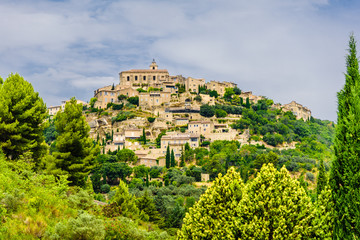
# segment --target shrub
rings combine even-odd
[[[65,240],[79,239],[86,240],[97,240],[104,239],[105,233],[104,225],[102,220],[98,219],[94,216],[86,212],[82,212],[77,218],[70,218],[68,222],[64,221],[65,222],[59,222],[55,227],[54,232],[50,234],[49,238],[56,240],[60,239]]]
[[[139,97],[137,96],[133,97],[129,97],[127,100],[128,102],[134,105],[137,105],[138,107],[139,103]]]
[[[306,174],[306,178],[312,182],[314,182],[315,178],[314,174],[310,172],[307,172]]]
[[[73,207],[73,208],[85,210],[91,209],[94,205],[93,199],[85,190],[81,190],[75,194],[69,196],[69,206]]]
[[[154,122],[156,118],[152,117],[148,117],[147,120],[151,123],[153,123]]]
[[[108,193],[110,190],[110,185],[108,184],[105,184],[101,185],[101,186],[100,190],[101,188],[101,192],[106,193]]]

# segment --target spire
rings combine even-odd
[[[150,69],[154,70],[158,69],[158,65],[156,63],[154,58],[150,66]]]

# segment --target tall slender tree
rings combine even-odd
[[[166,157],[165,155],[166,164],[166,168],[170,168],[171,164],[170,150],[169,146],[167,146]]]
[[[31,84],[18,74],[11,74],[4,82],[0,81],[0,147],[5,155],[9,158],[15,160],[17,159],[26,152],[30,153],[36,167],[40,166],[42,158],[46,152],[46,146],[44,139],[43,131],[45,127],[45,121],[47,113],[46,105],[44,103],[37,92],[35,92]]]
[[[317,196],[319,196],[324,189],[325,191],[325,188],[327,184],[327,179],[326,175],[325,170],[323,159],[321,159],[319,165],[319,171],[317,179],[317,189],[316,187],[317,192]]]
[[[94,147],[92,139],[89,136],[90,127],[87,123],[85,118],[82,114],[82,105],[77,103],[75,98],[72,98],[71,101],[67,102],[65,107],[64,112],[59,112],[56,116],[55,125],[56,129],[59,134],[56,140],[56,147],[59,151],[52,154],[55,158],[52,168],[52,173],[55,175],[67,174],[72,185],[84,186],[86,178],[92,169],[95,157],[99,152],[98,146]]]
[[[176,165],[174,151],[172,148],[171,152],[170,165],[171,167],[175,167]]]
[[[360,123],[360,84],[359,67],[356,48],[356,42],[352,33],[350,36],[348,54],[346,61],[347,71],[345,75],[345,83],[344,87],[338,94],[338,114],[334,145],[335,158],[332,164],[330,182],[334,204],[335,218],[333,239],[360,239]]]

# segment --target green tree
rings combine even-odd
[[[217,98],[219,94],[218,93],[216,90],[213,90],[209,92],[209,96],[212,97],[213,97]]]
[[[360,139],[359,135],[360,131],[360,84],[359,67],[356,48],[356,42],[352,33],[349,42],[349,52],[346,60],[347,72],[345,75],[345,83],[344,87],[338,94],[338,113],[335,138],[334,143],[334,148],[335,158],[332,164],[330,182],[334,204],[335,213],[334,232],[334,239],[356,239],[360,238],[360,163],[359,159],[360,155],[359,144],[360,146]]]
[[[77,104],[76,99],[74,98],[67,102],[63,112],[58,112],[56,116],[55,125],[58,135],[56,139],[56,147],[58,151],[53,153],[54,158],[55,157],[51,170],[54,175],[60,175],[67,174],[71,185],[85,186],[86,177],[87,177],[93,167],[95,157],[99,152],[99,147],[94,145],[92,140],[89,136],[90,127],[87,123],[85,118],[82,114],[82,104]]]
[[[169,145],[168,144],[165,158],[166,160],[166,168],[170,168],[171,164],[171,160],[170,151]]]
[[[323,159],[320,159],[319,170],[317,180],[317,188],[316,186],[317,195],[319,196],[323,190],[324,190],[327,185],[327,179],[326,175],[325,170]]]
[[[19,159],[19,157],[27,152],[31,153],[31,159],[33,159],[36,168],[40,167],[42,159],[46,152],[46,145],[44,141],[44,137],[43,132],[45,128],[45,121],[47,113],[46,105],[44,103],[37,92],[35,92],[31,84],[18,74],[11,74],[0,87],[0,147],[5,155],[7,157],[11,159]]]
[[[142,139],[144,145],[146,145],[147,140],[146,137],[145,128],[143,128],[143,132]]]
[[[163,220],[161,217],[161,216],[157,210],[155,204],[153,200],[149,195],[148,191],[145,191],[144,195],[136,200],[136,204],[138,208],[140,211],[140,216],[143,214],[149,221],[157,223],[161,222]]]
[[[206,105],[202,105],[200,108],[200,115],[206,117],[210,117],[214,116],[215,112],[214,108],[212,106],[205,104]]]
[[[224,99],[227,99],[225,100],[229,101],[233,98],[232,97],[235,93],[234,94],[234,89],[232,88],[225,88]]]
[[[170,165],[171,167],[175,167],[176,165],[175,157],[173,149],[171,151]]]
[[[121,150],[117,152],[117,155],[118,161],[122,162],[131,163],[136,163],[137,159],[136,155],[135,155],[134,151],[133,151],[129,149],[121,149]]]
[[[127,100],[128,102],[134,105],[140,106],[139,105],[139,97],[137,96],[133,97],[129,97]]]
[[[89,102],[91,108],[95,108],[94,107],[95,102],[96,104],[97,98],[91,98],[90,100],[90,104]]]
[[[220,173],[219,176],[200,198],[198,202],[186,213],[181,230],[178,235],[178,239],[235,239],[235,230],[237,227],[234,221],[238,215],[237,210],[237,206],[243,197],[243,191],[244,185],[239,174],[235,170],[234,168],[230,168],[227,174],[223,176]]]
[[[135,197],[129,193],[126,183],[121,180],[120,181],[120,182],[117,190],[114,196],[111,200],[112,202],[117,204],[117,206],[119,206],[121,210],[121,215],[125,216],[126,217],[134,217],[138,215],[139,214],[139,210],[135,202]]]
[[[182,148],[180,160],[180,162],[179,166],[181,167],[185,167],[185,157],[184,148]]]
[[[246,107],[248,110],[250,107],[250,102],[249,98],[246,98],[245,108]]]
[[[216,109],[215,112],[216,117],[219,118],[223,118],[227,116],[227,112],[221,109]]]

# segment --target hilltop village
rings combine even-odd
[[[159,69],[154,59],[148,69],[135,69],[119,72],[119,83],[103,87],[94,91],[94,96],[89,103],[77,100],[84,105],[84,113],[91,128],[90,136],[102,145],[102,152],[105,153],[126,148],[134,151],[138,159],[137,164],[149,167],[156,166],[165,166],[165,157],[168,146],[173,152],[178,163],[185,145],[192,148],[207,147],[215,140],[234,140],[242,144],[264,145],[268,148],[274,148],[259,138],[252,138],[248,129],[242,130],[232,128],[233,124],[241,118],[241,114],[226,114],[224,110],[213,113],[206,107],[213,106],[226,105],[229,98],[240,106],[252,105],[262,102],[270,102],[271,108],[286,112],[290,110],[297,119],[309,120],[312,112],[307,108],[293,101],[286,105],[276,104],[264,97],[253,95],[251,91],[245,92],[241,91],[236,84],[232,82],[206,81],[202,78],[183,77],[182,75],[171,76],[167,69]],[[48,108],[49,114],[54,115],[65,107],[66,100],[61,105]],[[282,149],[295,148],[295,142],[284,142],[275,146]]]

